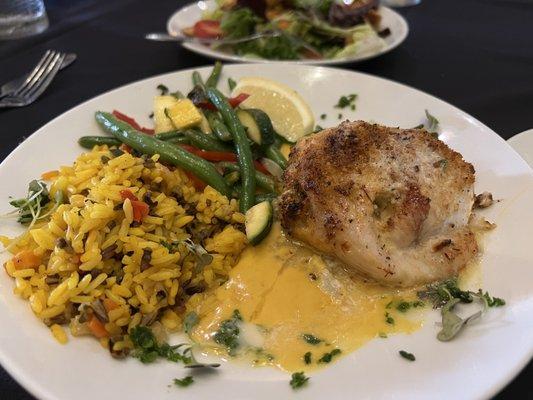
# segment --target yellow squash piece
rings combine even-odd
[[[202,122],[202,115],[200,111],[195,107],[191,100],[187,99],[178,99],[174,105],[167,109],[167,115],[170,119],[176,129],[182,129],[197,125]]]
[[[154,107],[153,111],[154,113],[155,133],[167,132],[175,129],[173,125],[171,120],[167,117],[165,113],[165,109],[169,109],[173,107],[178,101],[174,96],[167,96],[156,96],[154,99]]]

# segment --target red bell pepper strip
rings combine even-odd
[[[204,189],[207,185],[195,175],[194,174],[187,171],[184,171],[188,178],[190,179],[193,186],[197,191],[203,191]]]
[[[125,122],[132,126],[135,129],[142,132],[152,135],[155,133],[153,129],[142,127],[137,123],[135,119],[131,117],[116,110],[115,109],[112,113],[116,118]]]
[[[237,154],[229,152],[205,151],[189,145],[182,145],[181,147],[186,150],[208,161],[218,162],[223,161],[233,162],[237,162]],[[254,159],[254,164],[256,169],[265,174],[271,175],[266,168],[258,161]]]
[[[228,98],[228,101],[231,106],[231,107],[235,108],[238,106],[250,96],[251,95],[244,93],[242,93],[232,98]],[[200,102],[202,103],[198,103],[198,107],[206,109],[215,111],[218,109],[210,102]]]

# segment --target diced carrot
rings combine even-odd
[[[130,201],[138,201],[138,199],[131,191],[127,189],[124,189],[120,191],[120,194],[123,200],[130,199]]]
[[[59,172],[60,171],[55,170],[51,170],[53,171],[44,172],[41,176],[42,179],[48,181],[58,176]]]
[[[133,219],[137,222],[141,222],[144,217],[148,215],[149,211],[149,206],[145,202],[141,201],[128,189],[120,190],[120,194],[123,200],[130,199],[132,205],[133,211]]]
[[[14,265],[17,270],[31,268],[38,268],[41,263],[41,257],[34,254],[33,250],[22,250],[14,256],[12,260]]]
[[[129,146],[125,144],[121,144],[119,147],[121,150],[127,153],[132,153],[132,148]]]
[[[149,211],[149,205],[144,202],[136,200],[131,200],[133,211],[134,218],[132,219],[137,222],[141,222],[144,217],[148,215]]]
[[[103,301],[104,308],[105,308],[107,312],[108,312],[119,307],[119,306],[116,302],[111,299],[107,298],[106,297]]]
[[[108,337],[110,335],[109,334],[105,328],[104,324],[93,314],[87,324],[87,325],[91,332],[95,337],[100,338]]]

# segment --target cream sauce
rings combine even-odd
[[[422,326],[423,308],[418,308],[402,313],[395,308],[399,301],[416,301],[416,289],[396,289],[349,277],[338,265],[307,248],[288,240],[276,222],[268,237],[259,246],[247,248],[231,272],[228,282],[219,288],[206,294],[195,310],[201,319],[192,334],[193,339],[206,347],[213,346],[212,338],[223,320],[230,318],[234,310],[239,310],[245,323],[241,325],[241,336],[249,337],[251,330],[253,339],[246,339],[241,342],[241,353],[251,354],[256,363],[274,365],[287,371],[308,370],[328,364],[316,362],[322,355],[338,347],[344,356],[372,339],[396,333],[411,333]],[[308,344],[303,338],[302,334],[311,334],[324,341],[317,345]],[[312,363],[306,364],[303,358],[306,352],[312,352]],[[395,322],[387,322],[387,315]]]

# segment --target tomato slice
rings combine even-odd
[[[200,20],[194,25],[193,30],[193,36],[200,38],[218,38],[223,36],[223,32],[220,26],[220,22],[215,20]]]

